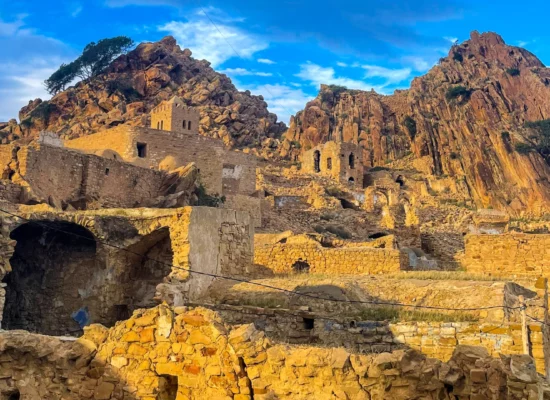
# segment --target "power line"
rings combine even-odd
[[[167,266],[194,274],[238,282],[274,290],[296,296],[337,303],[358,304],[362,304],[382,306],[389,306],[448,311],[477,311],[497,309],[512,310],[519,310],[523,306],[512,307],[503,305],[469,308],[453,308],[434,306],[407,304],[395,302],[379,301],[346,300],[323,297],[295,291],[257,282],[251,281],[246,279],[199,271],[164,262],[119,246],[97,239],[92,238],[73,232],[68,231],[33,220],[24,217],[0,208],[0,211],[8,215],[22,220],[28,223],[32,223],[47,229],[78,237],[89,241],[98,242],[102,245],[120,250],[143,258],[149,261],[155,262],[161,265]]]

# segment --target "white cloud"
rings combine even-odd
[[[347,64],[343,62],[337,62],[336,64],[341,67],[348,67],[348,64]]]
[[[370,78],[384,78],[385,82],[384,86],[395,83],[401,82],[405,80],[410,76],[411,72],[410,68],[395,69],[391,69],[379,66],[371,65],[363,65],[362,68],[366,70],[365,77]]]
[[[414,56],[406,56],[401,59],[405,62],[411,64],[413,69],[417,71],[423,72],[429,70],[432,66],[433,68],[434,63],[431,63],[424,59],[420,57]]]
[[[16,20],[11,22],[6,22],[0,19],[0,36],[11,36],[17,34],[18,31],[25,25],[24,21],[25,15],[20,15],[18,16],[17,16]]]
[[[300,72],[296,76],[304,80],[317,87],[318,87],[322,84],[331,84],[343,86],[352,89],[369,90],[373,88],[376,90],[376,88],[364,81],[354,79],[345,77],[337,77],[333,68],[329,67],[324,67],[308,62],[308,63],[300,65]]]
[[[43,82],[55,71],[62,61],[55,58],[48,60],[44,59],[38,60],[30,60],[26,65],[0,64],[0,91],[0,121],[6,121],[12,118],[16,118],[21,107],[27,104],[31,100],[37,98],[48,99],[50,96],[45,89]]]
[[[243,68],[226,68],[228,69],[221,70],[218,72],[232,76],[254,76],[269,77],[274,75],[271,73],[252,71],[247,70]]]
[[[82,4],[75,4],[71,12],[71,16],[74,18],[76,17],[82,12],[83,8]]]
[[[448,41],[454,44],[456,42],[458,42],[458,38],[457,37],[445,36],[443,38]]]
[[[308,95],[301,90],[284,85],[276,84],[265,84],[267,85],[249,86],[251,85],[243,86],[239,85],[241,90],[249,90],[256,95],[262,95],[267,103],[269,111],[277,114],[279,120],[284,122],[288,125],[290,120],[290,116],[303,109],[306,103],[315,97]]]
[[[520,47],[524,47],[530,43],[529,41],[524,41],[520,40],[516,42],[517,46]]]
[[[269,59],[263,58],[261,58],[257,60],[257,62],[265,64],[270,64],[268,65],[276,64],[276,62]]]
[[[215,67],[221,65],[227,60],[236,56],[244,58],[250,58],[257,52],[268,48],[268,43],[263,39],[246,32],[238,27],[230,25],[235,19],[220,18],[219,13],[212,9],[208,14],[211,18],[216,19],[215,26],[210,22],[201,9],[191,14],[187,22],[173,21],[167,23],[159,27],[159,31],[166,32],[174,36],[182,47],[191,48],[194,58],[203,59],[207,59]]]

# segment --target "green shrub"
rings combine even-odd
[[[529,138],[534,142],[531,147],[539,153],[550,166],[550,119],[545,120],[536,121],[530,122],[526,122],[525,127],[534,133]]]
[[[501,137],[503,141],[508,142],[510,141],[511,137],[509,132],[505,131],[504,131],[502,132],[501,133]]]
[[[506,71],[510,76],[516,76],[520,75],[520,70],[516,68],[510,68],[506,69]]]
[[[218,207],[226,201],[225,196],[219,196],[218,194],[210,195],[208,194],[206,189],[203,183],[199,183],[198,187],[194,190],[198,198],[196,206]]]
[[[32,111],[31,110],[30,117],[34,122],[35,119],[39,120],[48,121],[49,117],[54,110],[57,109],[55,105],[48,102],[49,101],[45,101],[41,103]]]
[[[417,132],[417,128],[415,120],[410,116],[407,115],[404,120],[403,123],[404,125],[407,129],[412,139],[413,138],[414,139]]]
[[[302,147],[299,141],[291,141],[291,147],[293,147],[297,149],[300,149]]]
[[[515,144],[515,149],[518,153],[523,154],[527,154],[533,151],[534,151],[534,147],[526,143],[521,142]]]
[[[451,87],[447,90],[446,97],[447,100],[454,100],[460,97],[461,97],[463,102],[467,101],[470,97],[472,92],[472,90],[460,85],[452,87]]]
[[[336,85],[328,85],[328,89],[335,95],[333,96],[338,96],[339,94],[348,90],[348,88],[344,86]]]
[[[451,152],[450,154],[450,158],[453,160],[455,160],[459,158],[459,155],[455,152]]]
[[[463,57],[461,53],[455,51],[453,54],[453,59],[456,61],[461,62],[463,61]]]
[[[381,166],[376,166],[372,168],[371,167],[370,172],[384,171],[387,171],[388,169],[388,168]]]
[[[327,194],[333,197],[340,197],[346,194],[336,186],[329,186],[325,188],[326,195]]]

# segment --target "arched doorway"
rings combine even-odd
[[[92,233],[87,229],[74,223],[46,221],[35,221],[21,225],[12,232],[10,237],[17,241],[14,253],[10,261],[13,270],[4,277],[3,282],[7,284],[2,323],[3,329],[22,329],[52,335],[76,334],[81,331],[81,327],[75,318],[86,319],[86,305],[81,299],[79,288],[84,287],[91,274],[97,267],[97,243]]]
[[[314,171],[317,173],[321,172],[320,171],[320,164],[321,154],[319,150],[316,150],[314,153]]]
[[[17,241],[11,261],[12,270],[2,281],[7,284],[2,324],[3,329],[22,329],[50,335],[81,335],[83,326],[93,323],[99,323],[112,327],[116,321],[127,319],[135,309],[157,305],[154,299],[156,286],[170,274],[173,256],[168,228],[162,228],[143,236],[137,236],[133,244],[126,248],[116,248],[99,242],[89,230],[77,224],[68,222],[43,220],[30,222],[20,226],[11,233],[11,238]]]

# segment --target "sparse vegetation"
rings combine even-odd
[[[333,197],[340,197],[346,194],[342,191],[339,187],[332,185],[325,188],[325,190],[326,194]]]
[[[369,321],[369,320],[376,321],[401,322],[405,321],[410,322],[414,321],[419,322],[474,322],[479,319],[474,315],[463,312],[458,312],[448,313],[423,311],[411,309],[406,309],[391,307],[377,307],[375,308],[366,308],[361,311],[358,316],[358,319]]]
[[[455,152],[451,152],[450,154],[450,158],[453,160],[455,160],[459,158],[459,155]]]
[[[334,96],[337,96],[343,92],[347,91],[348,89],[347,87],[338,85],[328,85],[329,90],[333,93]]]
[[[220,196],[217,194],[209,195],[203,183],[199,183],[198,187],[196,188],[195,193],[198,199],[196,206],[218,207],[226,201],[225,196]]]
[[[415,120],[410,116],[407,115],[404,120],[403,123],[404,125],[407,129],[412,139],[414,139],[416,135],[417,131],[417,128]]]
[[[509,68],[505,71],[511,76],[519,76],[520,74],[520,70],[516,68]]]
[[[450,101],[453,100],[460,98],[462,99],[462,103],[468,101],[471,95],[472,91],[472,90],[460,85],[457,86],[451,87],[447,90],[446,95],[446,99]]]
[[[87,45],[80,56],[74,61],[68,64],[62,64],[59,69],[52,74],[44,83],[48,92],[53,95],[65,89],[66,86],[78,77],[84,80],[92,79],[100,74],[119,56],[126,53],[134,44],[133,40],[125,36],[119,36],[114,38],[102,39],[96,43],[92,42]]]
[[[534,150],[533,146],[530,145],[526,143],[520,142],[518,143],[516,143],[514,147],[515,147],[516,152],[520,153],[521,154],[528,154]]]
[[[124,80],[112,80],[107,82],[107,89],[110,94],[117,92],[124,96],[129,102],[135,101],[141,97],[139,93],[132,85],[130,81]]]

